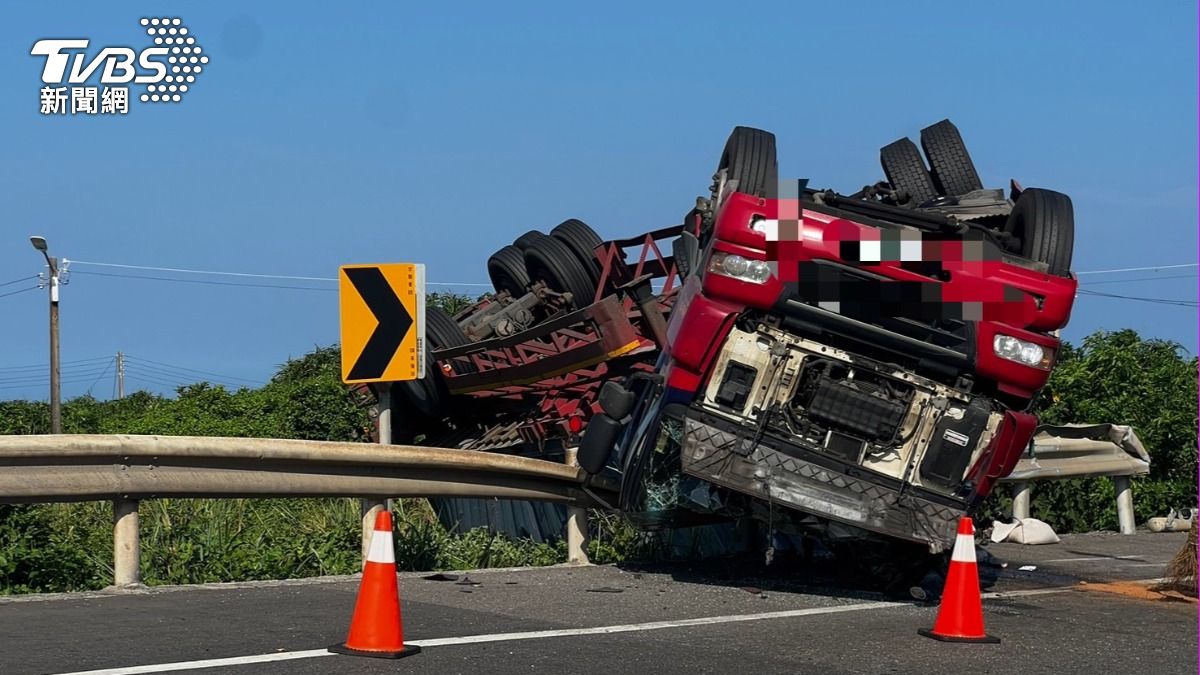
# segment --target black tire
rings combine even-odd
[[[514,240],[513,245],[522,251],[526,250],[535,242],[545,239],[548,235],[536,230],[530,230]]]
[[[727,140],[717,167],[718,172],[725,169],[727,181],[738,180],[737,192],[773,199],[778,196],[778,172],[775,134],[754,128],[738,126],[734,128]]]
[[[520,248],[513,245],[507,245],[499,250],[488,259],[487,265],[488,273],[494,288],[497,292],[508,291],[513,298],[518,298],[526,294],[530,279],[525,267],[523,254]]]
[[[418,380],[400,382],[397,386],[421,414],[437,419],[444,417],[448,409],[451,396],[437,364],[432,355],[434,349],[444,349],[469,344],[469,340],[451,316],[439,307],[427,307],[425,313],[426,360],[424,377]],[[474,371],[470,365],[455,362],[454,366],[455,372],[460,374]]]
[[[921,145],[929,162],[931,176],[935,186],[940,194],[946,196],[957,196],[981,189],[983,186],[957,127],[947,119],[921,130]]]
[[[1073,255],[1074,225],[1073,204],[1067,195],[1055,191],[1036,188],[1026,188],[1019,196],[1016,203],[1005,224],[1005,232],[1020,240],[1020,254],[1029,259],[1048,264],[1050,274],[1068,277]]]
[[[597,283],[600,279],[601,269],[600,263],[595,254],[595,249],[602,244],[602,240],[596,232],[585,223],[577,219],[570,219],[561,223],[551,230],[551,236],[560,239],[578,258],[588,272],[593,283]]]
[[[536,242],[525,251],[524,258],[527,270],[531,279],[544,281],[553,290],[564,293],[569,292],[572,296],[571,304],[576,308],[582,308],[592,303],[596,288],[583,265],[566,245],[557,238],[548,237]]]
[[[886,178],[895,190],[907,193],[910,200],[904,204],[910,206],[918,206],[936,198],[937,194],[933,181],[915,144],[909,138],[902,138],[882,148],[880,152],[880,159]]]

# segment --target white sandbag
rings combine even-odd
[[[1035,518],[1026,518],[1022,519],[1016,519],[1011,523],[1002,523],[994,520],[991,538],[993,542],[998,543],[1006,541],[1014,543],[1027,544],[1049,544],[1058,543],[1060,539],[1048,524]]]

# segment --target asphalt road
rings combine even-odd
[[[1139,585],[1106,582],[1155,578],[1185,539],[1181,534],[1074,535],[1053,546],[993,545],[989,550],[1008,563],[984,604],[988,631],[1003,640],[999,645],[946,644],[919,637],[915,630],[933,625],[936,607],[890,601],[852,586],[835,585],[825,569],[809,569],[797,577],[764,572],[754,567],[566,567],[469,573],[470,584],[422,579],[420,574],[401,574],[406,639],[423,646],[424,652],[400,661],[317,655],[321,649],[344,638],[358,584],[351,578],[166,588],[117,595],[99,593],[0,599],[0,674],[57,673],[153,666],[144,670],[113,672],[164,672],[164,664],[267,655],[303,656],[283,661],[239,663],[201,669],[194,662],[174,672],[227,673],[528,673],[532,672],[775,673],[942,673],[1197,672],[1197,616],[1195,604],[1138,598]]]

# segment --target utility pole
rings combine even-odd
[[[34,248],[42,253],[49,267],[49,277],[48,282],[50,309],[50,397],[51,434],[62,434],[59,351],[59,272],[58,259],[50,256],[45,238],[40,236],[32,236],[30,240]]]
[[[124,399],[124,378],[125,374],[124,363],[124,357],[122,352],[118,351],[116,355],[117,399]]]

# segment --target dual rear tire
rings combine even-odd
[[[533,282],[542,281],[555,292],[571,294],[571,307],[580,308],[590,305],[594,298],[601,270],[595,251],[603,242],[592,228],[578,219],[569,219],[556,226],[549,235],[535,230],[525,233],[511,245],[503,247],[488,259],[488,270],[493,286],[497,292],[507,292],[514,298],[524,295]]]

